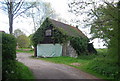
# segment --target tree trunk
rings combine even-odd
[[[8,11],[9,17],[8,15],[9,19],[9,31],[11,35],[13,31],[13,2],[11,0],[10,5],[10,7]]]
[[[10,14],[9,19],[9,31],[11,35],[13,31],[13,16],[14,15]]]

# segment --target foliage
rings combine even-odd
[[[115,62],[118,62],[118,60],[117,60],[119,55],[118,50],[119,50],[118,47],[118,40],[120,39],[119,35],[120,37],[119,33],[119,29],[118,26],[119,28],[118,22],[119,24],[119,19],[118,14],[120,13],[119,9],[116,5],[111,3],[111,4],[106,2],[107,6],[100,6],[99,9],[98,7],[96,11],[93,11],[96,15],[97,18],[95,19],[94,20],[92,24],[91,31],[92,35],[93,33],[93,38],[99,38],[103,39],[106,43],[108,48],[109,48],[109,52],[108,50],[109,55],[108,58],[112,58]]]
[[[3,60],[7,60],[5,59],[10,60],[15,60],[16,56],[16,40],[14,36],[12,35],[11,35],[4,33],[0,33],[2,36],[2,56]]]
[[[113,60],[106,58],[98,58],[94,59],[91,63],[89,63],[88,67],[89,65],[88,69],[89,69],[96,72],[100,74],[111,78],[112,79],[113,79],[117,78],[118,72],[119,74],[119,69],[118,65],[111,61]],[[103,62],[105,63],[102,63]],[[99,65],[100,65],[100,66],[99,67]]]
[[[25,35],[20,35],[20,37],[19,35],[17,39],[18,47],[22,48],[27,47],[28,47],[30,42],[29,38]]]
[[[117,4],[117,8],[116,6],[113,11],[114,15],[113,13],[113,19],[112,17],[113,20],[112,25],[113,23],[112,28],[113,28],[112,35],[114,35],[110,38],[109,51],[108,51],[110,55],[109,57],[114,60],[114,61],[118,63],[119,67],[120,65],[120,61],[118,60],[120,57],[120,53],[119,52],[120,48],[119,44],[120,46],[119,42],[120,38],[119,30],[120,32],[120,16],[119,18],[120,11],[120,0]],[[116,9],[117,12],[115,12]],[[119,74],[120,76],[120,73]]]
[[[52,39],[53,39],[55,43],[61,43],[59,44],[66,43],[68,42],[66,41],[68,41],[70,37],[66,35],[66,32],[61,28],[62,29],[58,28],[55,28],[54,26],[54,30]]]
[[[16,29],[16,31],[15,29],[13,34],[16,38],[21,35],[25,35],[24,32],[23,33],[20,29]]]
[[[109,41],[112,39],[110,38],[114,39],[112,38],[116,36],[117,38],[116,34],[117,35],[116,33],[118,29],[118,9],[113,5],[115,4],[111,5],[109,4],[106,6],[101,6],[94,11],[93,12],[95,16],[95,13],[97,18],[95,18],[92,24],[91,30],[91,34],[93,34],[93,37],[91,38],[100,38],[104,40],[107,44],[108,45],[109,45]]]
[[[38,29],[32,37],[32,42],[35,47],[39,42],[43,41],[43,40],[45,36],[45,32],[44,34],[46,28],[47,29],[49,27],[53,27],[53,31],[55,31],[53,33],[53,37],[52,38],[55,42],[56,44],[56,42],[63,43],[65,40],[66,42],[67,37],[64,33],[63,35],[62,32],[61,32],[56,28],[55,28],[51,22],[50,22],[48,18],[47,18],[40,27],[39,29],[38,27]]]
[[[110,49],[97,49],[98,53],[97,57],[96,57],[87,65],[87,69],[99,74],[100,74],[109,78],[109,79],[113,79],[113,81],[118,81],[118,79],[120,79],[118,74],[119,74],[120,71],[119,68],[118,64],[114,62],[114,60],[110,58],[107,57],[109,56],[108,51]]]
[[[15,70],[15,66],[14,68],[15,63],[16,53],[16,40],[14,36],[12,35],[11,35],[4,33],[0,33],[1,36],[2,34],[2,45],[1,43],[2,47],[2,76],[3,74],[2,78],[5,79],[13,78],[11,75],[13,70],[14,72]]]
[[[43,21],[43,23],[33,35],[31,39],[34,47],[36,47],[39,42],[43,41],[44,37],[44,33],[45,29],[46,29],[51,26],[53,25],[48,21],[48,19],[47,17],[44,23]]]
[[[33,47],[32,38],[33,34],[30,34],[28,37],[30,42],[29,47],[32,48]]]
[[[24,32],[19,29],[16,29],[13,34],[16,38],[17,40],[17,46],[21,48],[26,47],[30,47],[30,45],[31,41],[30,41],[29,37],[26,36]]]
[[[16,61],[16,38],[12,35],[4,33],[0,33],[0,36],[2,36],[2,44],[0,42],[0,45],[2,45],[2,76],[2,80],[8,80],[8,81],[12,79],[34,79],[34,78],[30,70],[24,65]]]
[[[75,49],[79,56],[80,55],[83,53],[86,53],[87,52],[88,40],[88,39],[81,37],[73,37],[70,41],[70,43],[74,49]]]
[[[81,26],[82,24],[82,27],[87,28],[89,28],[91,24],[90,24],[95,17],[92,15],[91,17],[92,11],[93,10],[97,8],[97,6],[102,5],[103,1],[102,3],[102,0],[97,1],[99,0],[69,0],[68,3],[68,7],[69,7],[68,11],[71,13],[73,14],[71,15],[77,16],[73,19],[72,17],[71,22],[74,23],[79,26],[80,25]],[[81,17],[84,17],[82,20]]]

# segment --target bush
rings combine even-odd
[[[82,52],[82,54],[87,52],[88,39],[80,37],[73,37],[70,41],[71,46],[75,49],[78,55],[80,55]]]
[[[16,52],[16,40],[14,36],[9,34],[4,33],[0,33],[1,36],[2,34],[2,69],[3,67],[2,72],[2,76],[3,74],[2,78],[5,79],[14,78],[10,75],[15,71],[15,66]]]
[[[109,56],[107,53],[107,49],[99,49],[98,51],[99,55],[98,53],[97,57],[93,58],[93,60],[88,64],[88,68],[86,69],[92,70],[92,71],[102,75],[108,77],[108,79],[112,79],[116,81],[118,81],[119,78],[120,80],[120,77],[118,76],[120,72],[119,67],[117,63],[118,62],[116,62],[112,59],[107,57]]]
[[[106,76],[111,79],[116,79],[116,78],[118,74],[119,73],[117,64],[113,64],[112,61],[109,60],[109,62],[107,58],[107,60],[103,59],[95,59],[88,65],[91,66],[87,69],[91,69],[91,70],[100,74]],[[103,62],[104,62],[104,63],[103,64]]]
[[[27,67],[23,64],[19,62],[16,61],[16,40],[14,36],[9,34],[4,33],[0,33],[0,37],[2,34],[2,44],[1,43],[0,45],[2,45],[2,76],[2,80],[15,81],[13,80],[11,79],[17,79],[16,81],[20,81],[18,79],[34,79],[34,76],[33,76],[31,71],[30,71],[28,67]]]
[[[30,42],[29,38],[25,35],[21,35],[17,37],[17,39],[18,47],[23,48],[25,48],[29,47]]]
[[[2,56],[3,60],[15,60],[16,56],[16,40],[14,36],[12,35],[7,34],[3,33],[2,34]]]

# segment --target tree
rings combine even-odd
[[[105,40],[106,45],[109,49],[109,56],[113,58],[114,58],[114,60],[118,61],[117,59],[119,55],[118,50],[120,49],[117,49],[119,45],[118,44],[118,40],[120,40],[120,37],[118,33],[119,33],[119,26],[120,20],[118,15],[120,14],[119,4],[120,2],[115,2],[115,0],[107,2],[108,1],[102,1],[101,4],[97,4],[95,1],[91,0],[91,2],[90,3],[86,1],[84,1],[74,0],[73,2],[69,4],[70,10],[72,11],[69,11],[77,15],[82,14],[82,11],[80,11],[87,8],[84,6],[88,6],[92,5],[94,7],[90,8],[90,11],[86,11],[87,15],[88,18],[92,18],[89,20],[89,19],[84,22],[87,22],[89,27],[90,25],[91,27],[92,40],[93,39],[98,38],[103,39],[104,42]]]
[[[18,47],[23,48],[25,48],[29,46],[29,42],[30,42],[29,38],[25,35],[20,35],[20,37],[19,35],[17,39]]]
[[[13,20],[17,17],[21,15],[27,11],[29,9],[33,7],[35,7],[33,6],[37,3],[35,2],[33,2],[29,3],[31,2],[26,2],[23,0],[18,0],[20,1],[16,0],[3,0],[5,1],[1,1],[2,5],[3,5],[2,8],[4,11],[8,13],[9,23],[9,31],[11,35],[13,31]]]
[[[95,4],[96,5],[97,4],[98,5],[97,1],[96,3],[95,0],[71,0],[68,2],[69,10],[68,10],[71,14],[72,12],[74,16],[75,14],[76,18],[75,19],[71,19],[71,22],[76,23],[78,25],[82,25],[82,23],[85,28],[87,26],[88,28],[88,26],[93,18],[94,17],[90,17],[91,15],[89,14],[93,13],[90,11],[96,8]]]
[[[86,17],[84,21],[83,19],[83,21],[86,27],[91,27],[91,32],[93,34],[92,32],[94,32],[94,35],[93,35],[92,39],[96,38],[100,38],[102,39],[108,44],[109,39],[111,36],[109,35],[111,30],[112,30],[110,22],[112,22],[111,18],[115,17],[114,18],[115,20],[119,20],[117,19],[118,17],[118,9],[116,7],[115,0],[110,1],[108,2],[104,0],[103,1],[99,1],[99,4],[97,1],[93,0],[86,1],[72,0],[73,1],[68,4],[68,5],[70,9],[69,12],[70,12],[76,15],[76,16],[83,15]],[[81,22],[78,20],[76,20],[76,22]],[[112,13],[115,12],[114,14]],[[94,29],[95,27],[95,31]],[[106,27],[106,31],[105,29]]]
[[[15,37],[18,38],[18,36],[23,35],[25,35],[24,32],[23,33],[20,29],[16,29],[13,34],[14,34]]]
[[[55,18],[57,15],[56,15],[54,10],[52,9],[51,4],[47,2],[44,2],[40,1],[42,2],[37,2],[35,7],[30,9],[30,10],[26,12],[27,16],[32,18],[33,23],[34,27],[34,31],[36,31],[47,17]]]
[[[97,18],[95,19],[94,20],[92,24],[91,31],[92,35],[93,33],[93,38],[99,38],[103,39],[106,43],[108,48],[109,48],[109,56],[112,57],[115,61],[119,61],[117,60],[118,58],[118,53],[119,55],[118,50],[118,41],[120,38],[118,37],[119,35],[119,27],[118,23],[120,23],[120,21],[118,15],[120,13],[119,8],[117,8],[116,4],[111,4],[106,2],[107,5],[106,6],[102,6],[95,11],[96,12],[92,11],[96,14]]]
[[[29,47],[33,47],[32,39],[33,35],[34,34],[30,34],[28,37],[30,41]]]

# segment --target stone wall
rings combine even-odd
[[[63,56],[65,56],[76,57],[74,58],[78,57],[78,54],[77,54],[75,49],[70,45],[70,41],[66,42],[68,43],[63,44],[63,52],[62,50]]]

